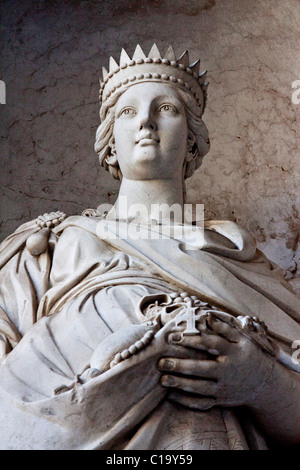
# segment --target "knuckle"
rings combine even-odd
[[[211,363],[209,370],[210,374],[212,377],[213,378],[217,377],[218,373],[218,363],[215,361],[210,361],[214,363],[212,365]]]
[[[221,342],[221,338],[219,337],[215,336],[211,338],[211,340],[210,345],[212,349],[216,349],[220,346]]]
[[[213,395],[213,393],[215,389],[215,382],[212,382],[208,380],[198,380],[197,383],[197,393],[207,396]]]
[[[199,335],[195,336],[186,337],[190,339],[186,339],[186,344],[187,344],[191,347],[197,349],[203,349],[202,341],[202,337]]]
[[[216,322],[215,326],[215,330],[219,332],[220,333],[224,332],[225,330],[226,332],[226,325],[225,323],[221,323],[220,321],[218,322]]]
[[[218,336],[214,335],[215,336],[212,336],[207,340],[206,345],[207,345],[208,349],[215,350],[219,350],[222,348],[223,344],[223,338],[222,338]]]
[[[212,393],[212,388],[211,384],[204,383],[202,387],[201,392],[202,393],[205,395],[211,395]]]
[[[232,327],[229,325],[225,323],[222,323],[221,325],[221,329],[222,333],[226,334],[230,334],[231,331],[232,333]]]

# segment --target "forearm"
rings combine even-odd
[[[251,403],[250,407],[264,431],[271,437],[286,444],[300,444],[300,375],[286,368],[282,365],[275,361],[271,362],[269,370],[266,374],[265,379]]]
[[[9,356],[5,364],[0,365],[0,448],[29,449],[109,449],[116,440],[120,440],[153,410],[163,399],[167,392],[160,384],[160,374],[157,368],[157,363],[167,345],[162,331],[146,349],[83,384],[77,376],[72,382],[65,375],[61,375],[61,361],[55,368],[45,355],[33,355],[30,344],[30,336],[24,338]],[[25,364],[30,364],[30,359],[33,366],[30,373],[20,376]],[[42,382],[46,386],[39,392],[35,389]],[[36,360],[32,362],[33,356]]]

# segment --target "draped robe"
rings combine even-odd
[[[118,237],[104,238],[103,222],[95,217],[72,216],[53,229],[46,249],[41,255],[32,256],[26,246],[27,239],[39,230],[34,221],[25,224],[3,242],[0,248],[0,345],[3,358],[0,367],[0,448],[5,449],[233,449],[266,448],[266,441],[247,411],[216,407],[206,411],[191,410],[168,400],[168,392],[161,386],[157,362],[162,354],[163,335],[159,330],[154,341],[143,353],[138,354],[84,383],[80,379],[81,374],[88,368],[93,354],[99,344],[115,332],[142,321],[136,307],[143,296],[184,291],[233,314],[257,316],[268,325],[270,338],[288,355],[293,341],[300,338],[299,300],[283,277],[281,272],[258,251],[252,237],[231,221],[207,221],[202,244],[193,248],[175,237],[160,239],[148,237],[136,239]],[[212,232],[216,234],[213,243],[204,235]]]

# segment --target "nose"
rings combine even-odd
[[[147,109],[146,111],[145,109],[141,115],[139,126],[139,131],[144,130],[142,129],[156,130],[157,128],[155,122],[151,113],[150,109]]]

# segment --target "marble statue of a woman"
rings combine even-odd
[[[177,59],[171,46],[162,58],[155,44],[147,57],[138,45],[132,59],[122,50],[119,66],[112,58],[109,73],[104,69],[101,87],[101,124],[97,132],[95,147],[103,166],[121,181],[119,197],[113,209],[104,216],[89,210],[84,215],[67,217],[61,212],[47,214],[23,225],[1,244],[0,329],[1,350],[0,381],[0,448],[8,449],[264,449],[274,445],[300,445],[300,367],[292,361],[292,342],[300,338],[299,301],[277,268],[258,251],[251,236],[231,221],[206,221],[203,227],[186,223],[180,216],[169,221],[170,206],[183,207],[185,200],[184,180],[198,168],[209,147],[207,130],[201,118],[205,107],[207,84],[205,74],[199,74],[199,61],[189,65],[187,52]],[[138,203],[141,210],[135,219],[129,209]],[[187,235],[191,232],[202,235],[191,242]],[[121,197],[126,200],[128,213],[121,204]]]

